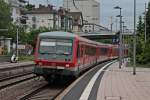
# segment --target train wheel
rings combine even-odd
[[[45,75],[43,76],[46,81],[50,84],[53,84],[55,80],[55,75]]]

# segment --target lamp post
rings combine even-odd
[[[113,26],[113,20],[112,22],[113,18],[111,15],[110,20],[111,21],[110,25],[111,33],[113,29],[112,30]]]
[[[18,47],[19,35],[19,30],[20,22],[20,18],[18,16],[17,21],[17,28],[16,32],[17,30],[16,35],[16,61],[18,61],[18,54],[19,56],[18,51]]]
[[[136,0],[134,0],[134,27],[133,40],[133,75],[136,75]]]
[[[121,12],[122,8],[118,6],[114,7],[114,9],[119,9],[120,11],[120,15],[115,16],[118,17],[120,17],[120,30],[119,41],[120,39],[119,44],[119,68],[121,68],[122,64],[122,16]]]

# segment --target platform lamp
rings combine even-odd
[[[136,0],[134,0],[134,27],[133,40],[133,75],[136,75]]]
[[[121,12],[122,8],[118,6],[114,7],[114,9],[119,9],[120,11],[120,15],[115,16],[120,18],[120,30],[119,41],[120,39],[119,44],[119,68],[121,68],[122,64],[122,16]]]

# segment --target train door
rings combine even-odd
[[[79,41],[77,48],[77,62],[79,67],[82,68],[84,63],[84,56],[83,58],[84,52],[84,48],[82,43],[80,42]]]

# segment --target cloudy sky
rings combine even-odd
[[[100,14],[101,18],[100,17],[101,21],[100,24],[106,27],[110,28],[111,18],[112,15],[112,20],[114,24],[113,23],[113,28],[115,31],[116,27],[116,21],[117,19],[119,24],[119,19],[115,16],[119,14],[119,10],[115,9],[112,8],[119,5],[122,9],[123,19],[125,23],[126,26],[131,29],[133,28],[133,6],[134,0],[100,0],[101,4]],[[64,0],[33,0],[29,0],[30,3],[35,4],[47,4],[47,1],[49,2],[48,3],[51,3],[57,7],[62,6],[62,1]],[[139,15],[143,15],[142,13],[144,12],[145,6],[145,2],[147,2],[150,0],[136,0],[137,2],[137,18]],[[118,23],[117,26],[119,27]]]

